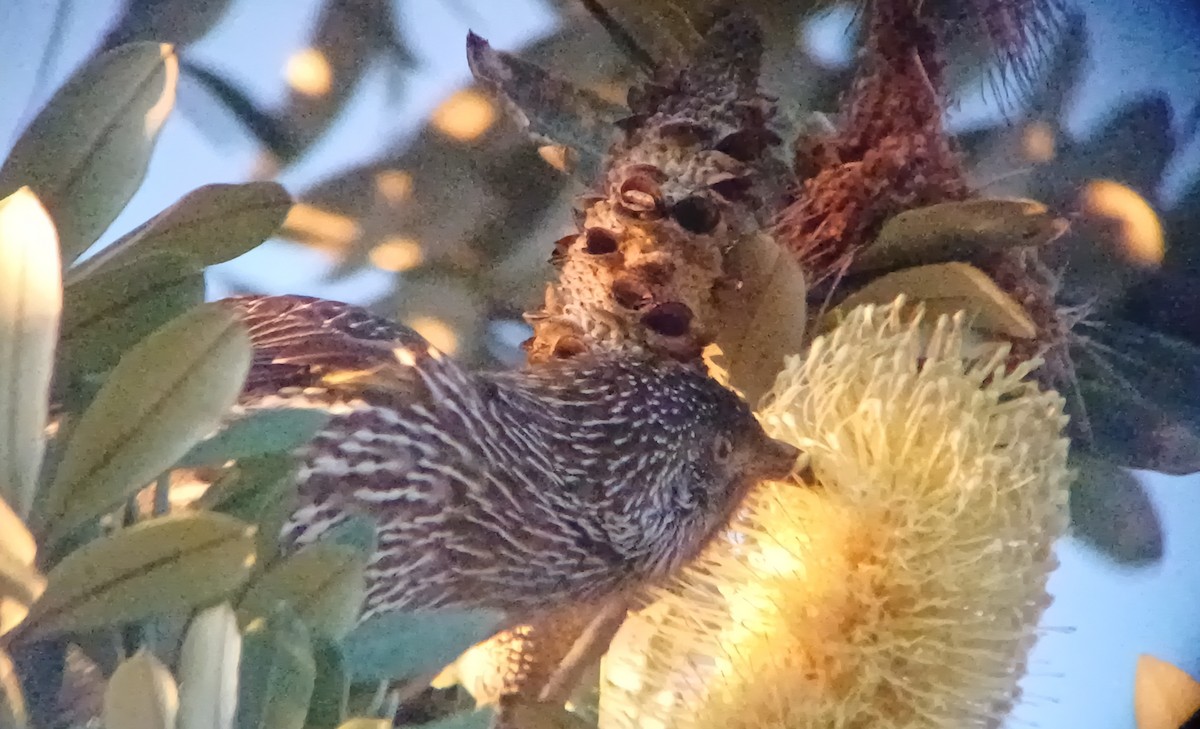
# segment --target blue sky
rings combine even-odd
[[[1068,539],[1059,550],[1062,565],[1050,583],[1056,599],[1045,620],[1045,636],[1034,653],[1024,701],[1010,721],[1010,726],[1131,728],[1133,671],[1138,653],[1152,653],[1200,676],[1200,518],[1200,478],[1175,479],[1155,476],[1146,480],[1167,534],[1163,562],[1143,570],[1117,568]],[[370,159],[379,152],[379,140],[408,129],[468,75],[462,48],[468,25],[501,48],[511,48],[552,28],[554,15],[538,0],[404,1],[401,6],[411,46],[420,58],[421,70],[408,82],[402,102],[388,106],[381,73],[372,74],[344,117],[310,155],[280,178],[290,188],[297,191],[333,172]],[[1097,51],[1068,123],[1074,131],[1086,132],[1118,97],[1158,87],[1171,95],[1179,119],[1200,99],[1195,80],[1200,77],[1200,43],[1189,40],[1189,25],[1179,21],[1190,10],[1164,2],[1095,0],[1086,4]],[[235,0],[226,22],[191,50],[194,57],[226,73],[268,104],[283,99],[282,69],[288,56],[303,45],[318,4],[312,0]],[[257,149],[235,135],[215,143],[193,124],[184,107],[165,127],[145,185],[106,237],[108,241],[156,213],[193,188],[206,183],[243,180],[255,166]],[[44,99],[49,89],[32,90],[39,55],[50,27],[54,3],[49,0],[8,0],[0,5],[0,44],[7,56],[0,72],[0,144],[6,148],[22,124]],[[324,261],[319,254],[273,242],[223,267],[211,282],[211,295],[224,294],[219,282],[223,274],[257,283],[270,292],[308,293],[354,301],[367,300],[391,286],[391,276],[370,271],[331,287],[319,283]],[[53,63],[51,77],[56,85],[86,53],[118,5],[114,0],[73,1],[64,53]],[[1193,143],[1170,178],[1165,191],[1171,197],[1200,154]],[[968,125],[988,115],[988,109],[968,102],[956,121]]]

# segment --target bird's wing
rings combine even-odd
[[[454,366],[413,330],[373,314],[363,308],[335,301],[291,295],[279,296],[244,296],[225,299],[222,303],[235,309],[248,330],[254,347],[252,365],[244,389],[246,396],[274,394],[286,388],[317,388],[340,392],[380,392],[411,396],[425,393],[417,370],[436,361],[438,369]]]

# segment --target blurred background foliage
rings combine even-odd
[[[19,0],[0,11],[5,33],[22,35],[13,73],[0,92],[9,112],[0,131],[14,138],[65,77],[88,59],[133,41],[174,43],[179,62],[176,125],[184,121],[222,166],[207,162],[223,182],[282,180],[296,200],[271,242],[249,255],[206,270],[208,295],[296,290],[363,303],[411,325],[438,346],[475,365],[510,365],[521,360],[519,344],[528,334],[520,315],[540,298],[552,241],[570,229],[572,199],[583,190],[557,169],[561,156],[520,136],[491,98],[466,83],[461,38],[470,25],[497,43],[617,103],[637,73],[637,64],[576,0],[516,3],[512,12],[469,0],[320,0],[292,5],[233,0],[127,0],[94,4]],[[1073,120],[1098,56],[1121,39],[1088,31],[1096,18],[1111,31],[1114,16],[1200,28],[1194,7],[1164,3],[1157,10],[1070,11],[1061,33],[1036,54],[1027,79],[1008,84],[987,72],[992,60],[964,24],[949,60],[957,94],[950,116],[975,183],[986,195],[1033,197],[1073,217],[1073,229],[1053,248],[1053,266],[1063,274],[1063,298],[1084,316],[1075,350],[1080,390],[1095,437],[1120,463],[1178,475],[1197,471],[1200,439],[1200,305],[1193,282],[1200,270],[1194,232],[1200,223],[1200,178],[1195,167],[1199,101],[1150,86],[1127,88],[1119,68],[1100,78],[1126,90],[1082,128]],[[798,0],[754,0],[745,4],[769,20],[766,84],[789,117],[833,111],[854,70],[855,16],[851,7]],[[1170,544],[1165,515],[1138,478],[1099,459],[1088,463],[1072,504],[1077,537],[1126,570],[1160,564]],[[705,0],[599,0],[654,57],[676,58],[687,44],[685,28],[712,10]],[[87,359],[100,368],[201,295],[195,264],[175,262],[172,303],[137,332],[74,338],[94,348],[62,362]],[[153,157],[146,187],[112,229],[125,233],[196,185],[178,146],[170,164]],[[1168,43],[1128,51],[1129,62],[1165,54],[1185,80],[1200,72],[1197,53]],[[106,295],[81,283],[66,293],[63,346],[71,352],[73,333],[105,322],[75,321],[71,300]],[[81,408],[96,396],[96,372],[75,372],[63,401]],[[283,63],[258,69],[255,42],[289,44]],[[1200,514],[1194,483],[1171,483],[1189,492],[1180,522],[1193,525]],[[265,232],[198,264],[201,269],[240,254],[269,233]],[[1194,633],[1181,666],[1200,668],[1200,633]],[[435,18],[447,45],[431,49],[426,41]],[[139,280],[137,268],[124,269],[129,281]]]

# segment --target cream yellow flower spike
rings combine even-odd
[[[748,729],[966,729],[998,726],[1013,705],[1041,614],[1048,603],[1046,577],[1058,565],[1051,548],[1066,529],[1069,480],[1062,397],[1025,379],[1038,362],[1009,363],[1006,348],[972,343],[962,316],[927,321],[899,303],[857,308],[830,334],[814,341],[806,357],[791,357],[760,412],[769,433],[803,449],[810,457],[815,489],[772,483],[753,493],[733,526],[680,581],[659,592],[657,601],[625,624],[606,660],[601,706],[601,729],[677,727]]]

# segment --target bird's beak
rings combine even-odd
[[[782,441],[765,436],[754,463],[750,464],[755,476],[761,480],[784,480],[798,467],[802,451],[794,446]]]

